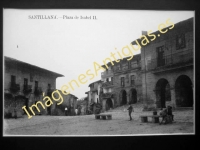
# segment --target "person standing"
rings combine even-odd
[[[68,114],[68,112],[67,114],[68,110],[66,106],[65,108],[65,116],[69,115]]]
[[[131,104],[129,104],[129,106],[127,110],[129,111],[130,122],[132,120],[131,113],[133,112],[133,108]]]
[[[75,114],[78,115],[78,109],[76,107],[75,111]]]

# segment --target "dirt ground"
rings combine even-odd
[[[122,107],[111,110],[105,113],[112,114],[112,120],[96,120],[94,115],[76,116],[33,116],[31,119],[27,119],[27,116],[24,116],[24,118],[10,119],[4,119],[4,136],[34,135],[67,136],[85,136],[114,135],[121,135],[119,136],[128,135],[133,135],[138,136],[136,135],[161,134],[186,134],[184,133],[194,134],[194,123],[193,119],[194,117],[193,110],[189,109],[185,109],[177,110],[173,112],[175,121],[171,124],[161,125],[158,123],[152,123],[150,118],[148,123],[141,123],[140,115],[150,114],[151,115],[153,111],[143,112],[141,108],[134,108],[134,112],[132,114],[133,120],[129,122],[128,112],[123,110],[128,106]]]

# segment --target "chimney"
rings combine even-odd
[[[142,35],[147,35],[147,31],[142,31]]]

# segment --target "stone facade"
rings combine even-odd
[[[88,91],[89,97],[88,95],[89,100],[88,98],[88,103],[100,103],[100,92],[101,82],[102,84],[101,80],[99,80],[94,82],[90,84],[89,83],[90,91]]]
[[[55,108],[53,110],[54,114],[51,115],[66,116],[71,116],[75,115],[75,110],[77,107],[77,100],[78,98],[72,94],[64,95],[60,89],[59,92],[62,96],[63,98],[63,102],[59,105],[56,104],[59,102],[56,102]],[[67,113],[65,113],[65,108],[69,109],[67,111]],[[55,96],[55,98],[58,98],[58,96]]]
[[[125,58],[122,60],[117,60],[120,62],[114,62],[114,66],[110,63],[107,64],[108,68],[101,74],[102,86],[102,94],[101,98],[103,105],[103,109],[106,110],[122,105],[130,103],[134,104],[140,101],[141,96],[142,92],[141,77],[141,59],[140,55],[134,55],[134,56],[130,61],[126,60],[129,58]],[[106,68],[104,64],[102,67]]]
[[[134,55],[134,57],[129,61],[125,58],[119,62],[119,63],[114,66],[114,88],[116,100],[116,106],[127,104],[129,103],[134,104],[140,101],[141,99],[142,89],[141,91],[142,87],[141,80],[142,82],[141,73],[141,57],[139,53],[138,55]]]
[[[13,114],[14,108],[17,110],[17,116],[21,116],[25,113],[22,109],[23,105],[27,108],[38,101],[42,101],[42,97],[43,99],[42,93],[44,93],[44,95],[51,95],[51,92],[55,89],[56,83],[56,78],[59,77],[63,77],[63,75],[44,69],[15,59],[8,57],[4,57],[4,112]],[[49,107],[45,107],[45,109],[42,108],[40,113],[35,113],[38,114],[51,114],[51,110],[55,108],[55,102],[54,105],[53,105]]]
[[[194,83],[193,62],[194,52],[193,29],[193,18],[174,24],[174,28],[163,34],[158,37],[145,46],[141,48],[142,80],[142,91],[143,99],[145,103],[145,108],[150,108],[154,107],[161,108],[165,107],[168,105],[175,107],[193,107],[193,87]],[[152,33],[153,34],[158,35],[159,31]],[[134,40],[131,44],[135,44]]]

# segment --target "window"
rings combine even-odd
[[[33,74],[30,74],[30,82],[33,82]]]
[[[121,77],[121,86],[124,87],[124,77]]]
[[[38,81],[35,81],[35,90],[39,89],[38,88]]]
[[[122,70],[124,70],[128,69],[128,63],[124,62],[122,65]]]
[[[109,82],[109,78],[106,78],[106,82]]]
[[[28,79],[26,78],[24,78],[24,88],[26,89],[28,85]]]
[[[51,89],[51,84],[48,84],[48,89]]]
[[[161,46],[156,48],[157,54],[157,67],[164,66],[165,64],[164,50],[164,46]]]
[[[16,83],[16,76],[12,75],[11,76],[11,85],[15,85]]]
[[[98,102],[98,97],[97,99],[97,104]]]
[[[121,70],[121,64],[120,64],[118,65],[117,66],[117,70]]]
[[[91,88],[94,88],[94,84],[91,84]]]
[[[131,85],[132,87],[135,83],[135,76],[133,75],[131,75]]]
[[[176,49],[178,50],[186,47],[185,40],[185,34],[178,34],[180,35],[176,35]]]
[[[111,84],[113,84],[113,77],[111,77]]]

